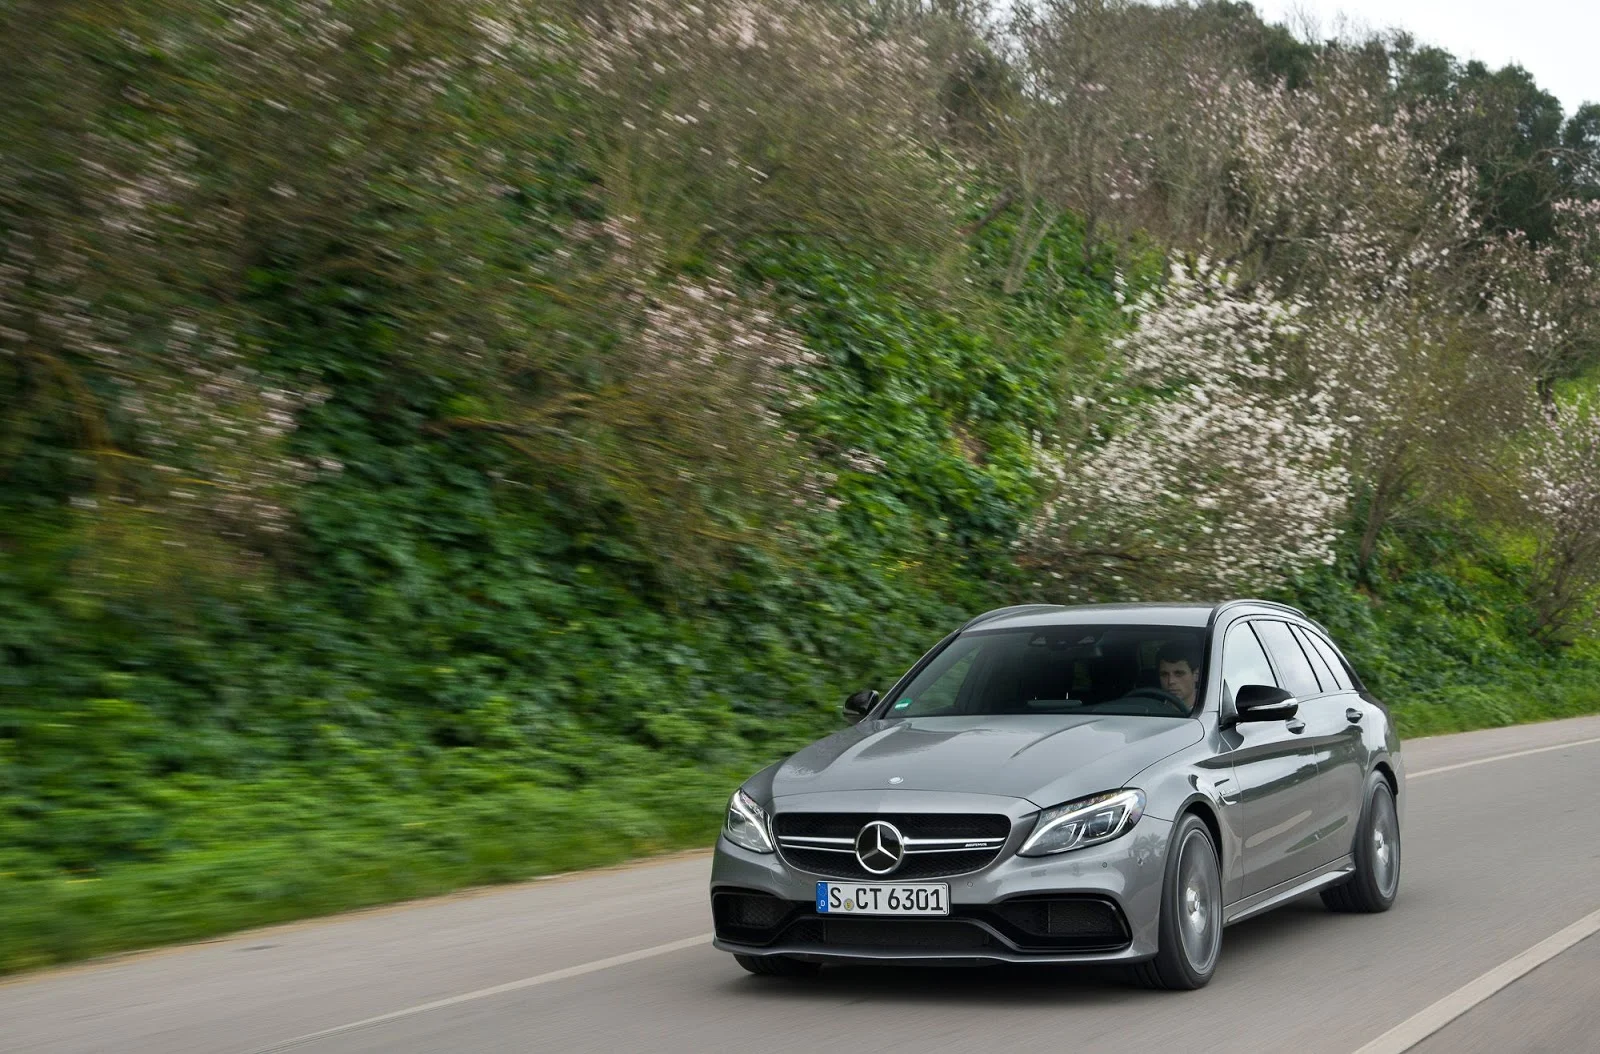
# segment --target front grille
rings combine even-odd
[[[990,864],[998,856],[1011,830],[1011,819],[1000,814],[828,813],[782,813],[773,817],[773,828],[784,860],[798,869],[823,876],[852,879],[898,881],[947,877],[976,871]],[[861,866],[853,849],[854,839],[863,827],[874,821],[891,822],[906,840],[905,856],[899,867],[887,874],[874,874]],[[976,847],[963,844],[970,842],[984,843]]]
[[[773,817],[774,833],[779,837],[843,837],[853,839],[865,824],[880,820],[890,822],[907,838],[945,838],[980,839],[1003,838],[1010,834],[1011,821],[1007,816],[996,814],[959,814],[779,813]]]
[[[835,852],[783,846],[782,851],[785,860],[796,868],[823,876],[885,882],[919,880],[959,875],[980,869],[994,860],[1000,848],[957,852],[907,854],[899,867],[888,875],[874,875],[861,867],[853,852]]]

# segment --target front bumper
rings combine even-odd
[[[784,955],[821,961],[890,961],[903,963],[1000,962],[1063,963],[1127,963],[1145,960],[1157,953],[1159,905],[1171,822],[1146,815],[1129,834],[1105,844],[1050,857],[1025,858],[1015,855],[1030,827],[1018,822],[994,863],[971,874],[923,880],[949,883],[952,914],[946,919],[819,915],[815,911],[816,883],[853,881],[801,871],[775,854],[754,854],[718,837],[710,886],[714,900],[720,895],[765,894],[785,903],[773,906],[773,912],[787,911],[770,927],[729,926],[728,911],[717,910],[716,948],[746,956]],[[1017,920],[1033,917],[1030,906],[1051,901],[1072,905],[1060,917],[1115,919],[1120,923],[1114,940],[1100,926],[1084,941],[1042,935]]]

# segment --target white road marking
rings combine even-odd
[[[1411,780],[1497,761],[1527,756],[1591,744],[1600,743],[1600,736],[1584,739],[1486,757],[1406,774],[1407,783]]]
[[[1600,909],[1583,918],[1484,974],[1429,1006],[1359,1049],[1355,1054],[1401,1054],[1534,969],[1586,938],[1600,931]]]
[[[547,984],[686,949],[708,943],[712,938],[711,933],[697,936],[541,974],[417,1005],[293,1038],[268,1047],[256,1049],[255,1054],[269,1054],[379,1024],[467,1002]]]

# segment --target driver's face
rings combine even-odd
[[[1185,659],[1174,662],[1161,661],[1159,665],[1159,675],[1161,688],[1189,705],[1193,706],[1196,690],[1197,672]]]

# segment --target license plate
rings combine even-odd
[[[948,885],[944,883],[898,884],[877,884],[818,882],[816,886],[816,912],[833,914],[906,915],[949,915]]]

